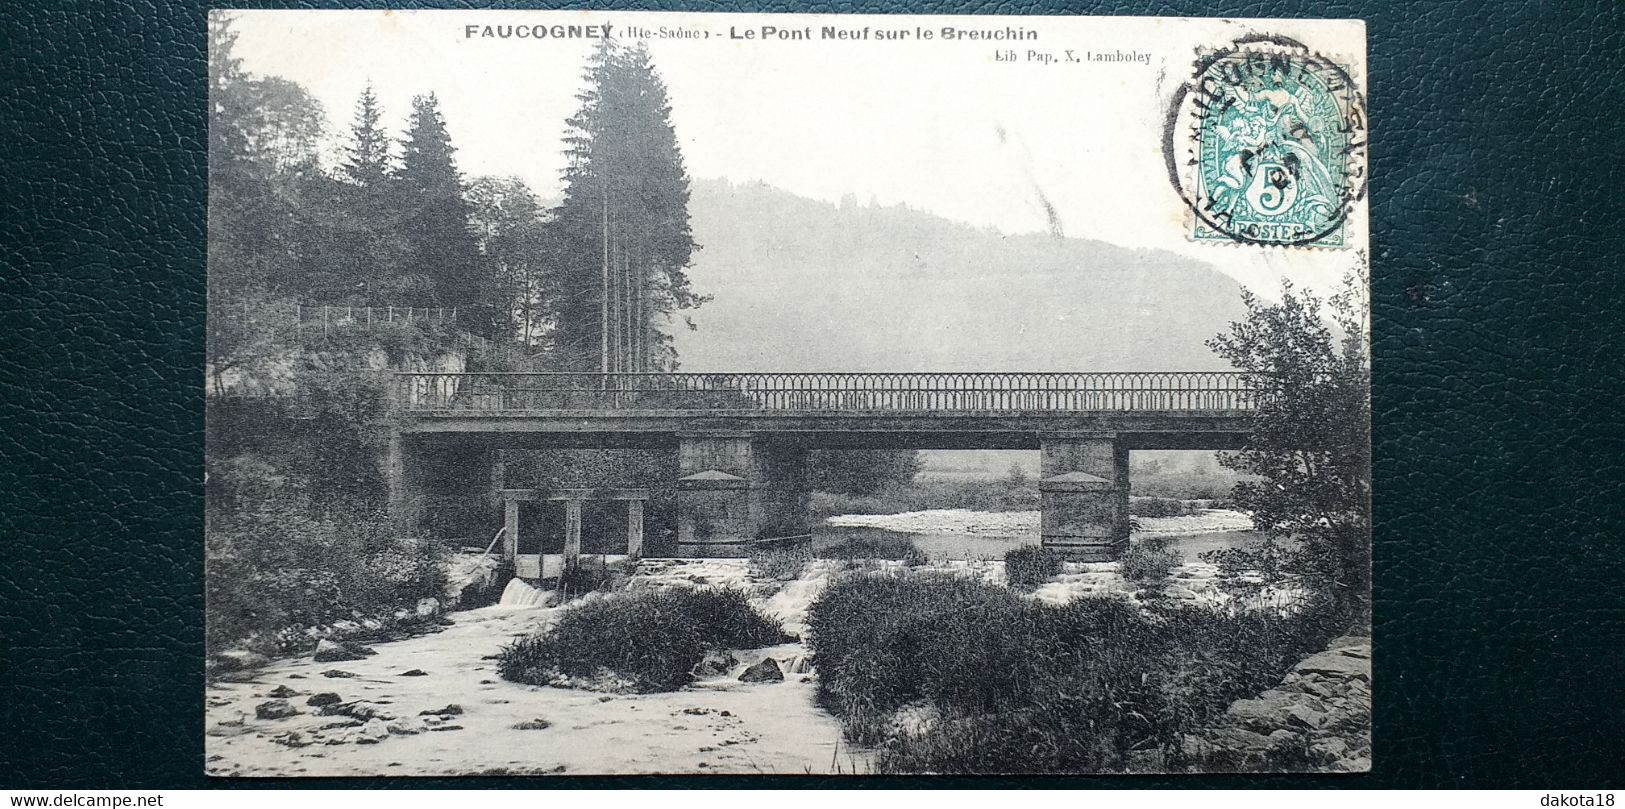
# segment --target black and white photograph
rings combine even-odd
[[[207,269],[204,496],[204,769],[210,776],[887,775],[1366,772],[1372,768],[1372,464],[1365,24],[1359,20],[761,14],[601,11],[214,11],[208,16]]]

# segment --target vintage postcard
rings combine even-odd
[[[1371,768],[1370,471],[1365,28],[1359,20],[797,15],[558,11],[216,11],[209,20],[206,772],[217,776],[1360,772]]]

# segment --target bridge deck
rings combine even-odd
[[[1252,409],[1254,399],[1246,375],[1236,372],[1119,372],[945,373],[737,373],[715,374],[665,373],[398,373],[397,402],[404,410],[436,414],[458,411],[497,412],[555,411],[668,410],[732,412],[744,411],[933,412],[1010,412],[1231,411]]]
[[[1252,392],[1242,374],[1221,372],[1121,373],[718,374],[401,373],[397,404],[406,415],[402,433],[500,437],[510,442],[528,435],[547,435],[546,446],[660,446],[686,432],[760,432],[820,446],[943,448],[1036,448],[1039,433],[1121,433],[1132,447],[1144,449],[1221,449],[1237,446],[1251,416]]]

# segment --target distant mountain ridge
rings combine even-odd
[[[715,298],[690,315],[697,329],[675,329],[682,371],[980,371],[1223,370],[1229,367],[1203,344],[1241,316],[1240,285],[1208,264],[1163,251],[1128,249],[1093,240],[1034,235],[1009,236],[900,206],[860,206],[850,197],[839,205],[809,199],[760,183],[735,185],[725,180],[695,180],[689,211],[698,251],[689,274],[695,290]]]

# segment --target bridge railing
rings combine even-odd
[[[1252,409],[1253,399],[1244,374],[1237,372],[1046,372],[1030,373],[399,373],[398,404],[408,411],[497,413],[570,410],[838,411],[883,412],[976,411],[1192,411]]]

